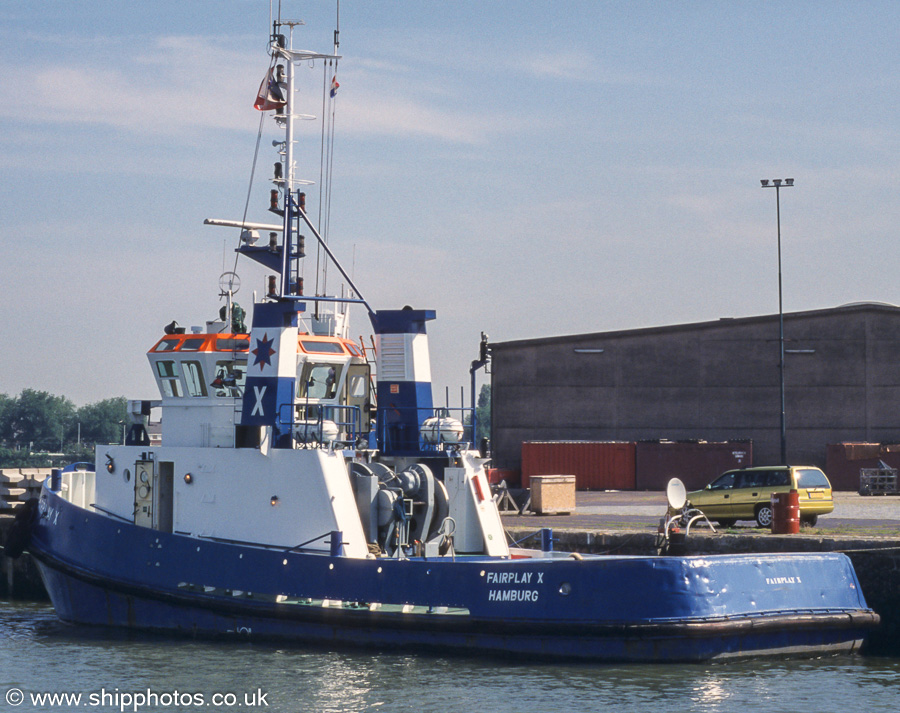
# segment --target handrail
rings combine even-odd
[[[342,404],[313,403],[308,405],[309,409],[315,408],[317,412],[315,419],[293,420],[293,404],[283,404],[278,414],[278,423],[282,426],[289,426],[292,431],[296,428],[302,428],[304,437],[301,442],[308,443],[313,440],[324,446],[331,442],[341,443],[346,442],[355,443],[362,432],[361,423],[362,416],[360,407]],[[345,432],[347,438],[337,438],[327,441],[323,436],[324,421],[330,421],[335,424],[340,432]],[[335,419],[334,415],[345,412],[349,414],[344,420]],[[290,418],[285,412],[286,408],[290,410]]]
[[[290,552],[298,550],[313,542],[324,539],[331,536],[331,532],[326,532],[326,533],[284,550],[286,552]]]
[[[474,409],[470,407],[433,407],[429,408],[413,407],[400,407],[391,405],[377,408],[376,415],[379,439],[386,450],[412,450],[408,448],[402,448],[394,441],[396,437],[410,445],[415,442],[417,451],[438,451],[447,448],[468,447],[475,442],[474,433]],[[424,440],[420,427],[430,418],[454,418],[459,421],[463,429],[462,438],[457,442],[444,442],[439,439],[434,442]],[[395,433],[397,425],[405,431],[408,424],[401,418],[395,417],[415,412],[419,428],[415,434],[407,433]],[[386,417],[388,413],[393,414],[395,418],[389,421]],[[472,416],[470,422],[466,424],[466,416]]]
[[[130,524],[134,524],[133,520],[120,515],[104,508],[92,502],[89,506],[109,516],[122,520],[122,521]]]

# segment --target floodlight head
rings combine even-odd
[[[782,180],[780,179],[773,179],[773,182],[776,187],[777,187],[781,186],[782,182]]]
[[[761,186],[764,187],[768,187],[769,183],[769,180],[767,179],[761,179]]]
[[[785,184],[788,186],[793,186],[794,180],[793,178],[788,178],[786,179],[785,180]]]

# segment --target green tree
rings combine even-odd
[[[14,400],[5,394],[0,394],[0,444],[9,442],[11,440],[8,425],[9,416]]]
[[[476,425],[477,429],[476,438],[476,442],[480,442],[482,438],[490,439],[491,435],[491,385],[485,384],[481,387],[476,408]]]
[[[127,400],[123,397],[115,397],[106,399],[86,405],[78,409],[76,413],[76,419],[80,427],[81,441],[85,444],[112,443],[121,442],[122,428],[121,424],[127,421]]]
[[[22,445],[32,444],[35,449],[58,450],[68,437],[74,423],[75,407],[67,398],[53,395],[47,392],[30,389],[24,389],[18,397],[14,399],[12,404],[6,407],[7,414],[6,419],[8,438],[13,444]]]

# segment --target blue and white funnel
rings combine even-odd
[[[386,455],[415,454],[421,451],[419,436],[422,423],[433,415],[430,362],[425,322],[436,318],[435,310],[416,310],[405,308],[400,310],[380,310],[370,315],[376,337],[377,365],[377,432],[378,446]]]

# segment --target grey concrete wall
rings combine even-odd
[[[492,428],[494,464],[502,468],[519,468],[521,443],[527,440],[584,440],[701,439],[710,441],[753,439],[755,464],[777,463],[780,459],[780,409],[778,317],[774,315],[676,326],[493,344],[492,353]],[[824,466],[826,444],[847,441],[898,442],[900,433],[900,307],[866,304],[785,315],[785,377],[788,460]],[[576,349],[602,349],[603,353],[578,353]]]

